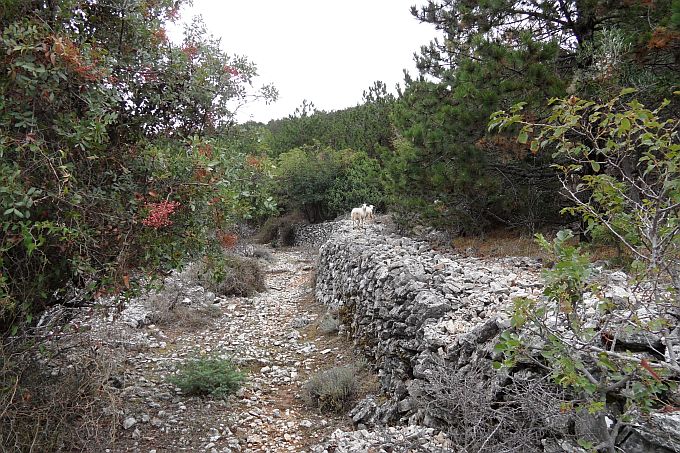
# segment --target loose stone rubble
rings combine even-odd
[[[127,301],[122,311],[113,310],[113,300],[105,299],[100,303],[112,305],[110,311],[85,309],[70,311],[70,323],[88,327],[82,334],[91,336],[101,351],[120,351],[124,361],[113,378],[118,389],[115,394],[117,414],[121,429],[111,452],[187,451],[230,452],[291,452],[306,451],[309,445],[320,442],[335,429],[348,426],[342,417],[323,415],[305,406],[300,396],[301,387],[312,373],[352,358],[340,346],[339,339],[331,341],[313,334],[319,313],[315,309],[310,281],[315,258],[306,250],[274,250],[270,261],[261,261],[266,274],[267,291],[251,297],[220,297],[208,292],[190,279],[191,271],[176,272],[165,278],[163,288]],[[225,401],[186,396],[166,380],[184,361],[210,354],[231,358],[248,374],[246,386],[236,395]],[[148,300],[160,294],[165,298],[172,297],[179,303],[196,309],[209,305],[218,308],[218,316],[207,320],[205,326],[195,329],[180,329],[173,325],[156,326],[153,307]]]
[[[410,425],[401,427],[383,427],[370,431],[363,429],[349,432],[338,429],[331,435],[330,439],[321,445],[318,445],[312,449],[312,453],[325,453],[329,452],[340,453],[374,453],[404,452],[439,453],[450,451],[454,451],[452,442],[442,433],[430,428]]]

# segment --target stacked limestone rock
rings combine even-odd
[[[335,232],[320,250],[316,289],[316,298],[337,312],[348,334],[352,336],[356,347],[373,360],[381,378],[382,389],[391,399],[381,403],[370,397],[363,401],[349,414],[360,428],[397,422],[449,430],[467,415],[456,413],[457,401],[440,401],[445,391],[435,396],[433,390],[468,382],[474,393],[491,405],[513,403],[513,430],[531,429],[532,423],[542,424],[537,438],[542,440],[545,451],[561,452],[571,449],[561,438],[588,438],[593,425],[586,420],[575,420],[559,412],[559,390],[549,385],[542,387],[535,384],[541,374],[527,366],[512,375],[495,371],[491,364],[502,357],[493,349],[499,336],[509,325],[509,313],[514,297],[540,297],[542,286],[539,276],[539,263],[526,258],[482,259],[445,256],[431,249],[427,243],[398,236],[387,231],[384,225],[372,225],[364,230],[353,230],[349,222],[334,226]],[[628,443],[632,451],[646,451],[651,436],[639,436],[643,430],[629,437],[642,445],[635,450],[633,440]],[[661,452],[673,451],[677,438],[653,446]],[[615,285],[603,290],[625,293],[625,288]],[[512,392],[519,397],[513,400]],[[670,438],[676,435],[665,433]]]
[[[366,354],[373,357],[383,374],[382,381],[385,388],[392,389],[409,380],[418,364],[428,355],[444,356],[466,339],[463,335],[482,325],[493,336],[508,317],[507,310],[514,297],[540,294],[541,288],[538,276],[538,263],[525,258],[511,258],[499,260],[484,260],[473,258],[453,259],[431,250],[428,244],[385,233],[379,228],[358,232],[342,228],[321,248],[316,288],[317,299],[330,307],[339,311],[356,341],[362,346]]]
[[[392,398],[381,404],[370,398],[360,403],[350,414],[359,428],[398,422],[444,429],[450,424],[446,411],[429,404],[423,392],[434,362],[467,363],[473,354],[479,355],[489,376],[493,374],[489,353],[493,348],[492,340],[505,325],[508,315],[507,310],[513,297],[539,295],[538,263],[525,258],[511,258],[499,260],[483,260],[472,258],[454,258],[434,252],[427,243],[391,234],[384,225],[373,225],[362,231],[353,230],[348,224],[340,228],[320,250],[316,289],[316,298],[337,312],[358,348],[374,361],[379,372],[383,389]]]
[[[296,225],[294,229],[294,241],[296,246],[320,247],[324,243],[329,240],[333,233],[343,225],[343,221],[338,221],[334,222],[326,222],[312,225],[302,224]]]

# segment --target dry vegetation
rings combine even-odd
[[[541,444],[541,440],[554,436],[554,428],[561,424],[568,423],[568,418],[560,412],[560,404],[564,399],[563,392],[550,383],[527,370],[523,373],[516,373],[503,388],[503,394],[494,394],[494,384],[488,377],[495,372],[478,368],[469,368],[455,374],[442,363],[435,364],[430,378],[419,397],[419,403],[427,406],[439,414],[445,414],[445,419],[440,420],[447,429],[460,452],[476,452],[519,453],[544,451],[535,447]]]
[[[490,257],[523,256],[546,259],[549,257],[531,237],[518,235],[507,231],[494,231],[488,235],[475,237],[470,236],[466,237],[458,237],[453,239],[452,243],[455,252],[471,256]]]
[[[221,316],[221,310],[217,307],[213,305],[187,306],[170,297],[165,291],[151,296],[146,300],[146,304],[153,312],[153,322],[161,327],[178,327],[188,329],[197,329],[202,327]]]
[[[352,366],[345,366],[341,367],[334,367],[315,374],[306,382],[303,388],[303,398],[308,405],[315,407],[322,412],[334,412],[339,413],[347,409],[358,393],[359,385],[356,368]]]
[[[218,295],[225,296],[233,295],[240,296],[250,296],[265,289],[263,273],[257,260],[231,254],[227,254],[219,260],[203,261],[193,265],[186,271],[188,274],[187,278],[200,283],[208,290]]]
[[[68,346],[56,348],[45,338],[24,338],[2,344],[0,351],[0,452],[14,452],[101,451],[114,442],[118,421],[117,408],[120,404],[112,391],[112,376],[119,360],[111,355],[104,356],[100,354],[97,345],[74,333]]]
[[[294,231],[295,225],[306,223],[304,216],[298,211],[281,216],[283,217],[269,218],[260,229],[256,236],[254,237],[254,241],[261,244],[270,243],[274,246],[292,246],[294,243]]]
[[[526,235],[521,235],[515,232],[504,230],[495,230],[484,236],[455,237],[451,242],[456,253],[468,256],[498,258],[514,256],[521,257],[528,257],[548,262],[551,258],[549,254],[537,244],[534,238]],[[624,252],[612,245],[593,242],[594,243],[580,243],[588,253],[592,261],[598,261],[603,260],[616,265],[625,264],[627,258]],[[554,234],[545,233],[546,239],[552,240]],[[572,242],[577,243],[578,239],[574,238]]]

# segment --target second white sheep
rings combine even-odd
[[[353,208],[351,212],[351,219],[353,223],[353,228],[359,228],[363,227],[365,219],[367,215],[368,210],[368,206],[364,203],[360,208]]]

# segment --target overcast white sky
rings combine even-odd
[[[429,24],[420,24],[410,13],[410,5],[425,3],[421,0],[194,0],[194,6],[182,10],[182,20],[187,21],[194,15],[202,15],[208,29],[213,35],[222,39],[222,47],[230,54],[245,55],[257,65],[259,77],[255,81],[255,85],[273,83],[279,91],[279,101],[268,106],[263,103],[243,107],[239,112],[239,121],[252,119],[263,122],[288,116],[306,99],[313,102],[318,110],[335,110],[353,106],[361,101],[363,92],[377,80],[382,80],[394,92],[394,84],[403,82],[403,69],[416,73],[412,55],[435,36],[435,29]]]

